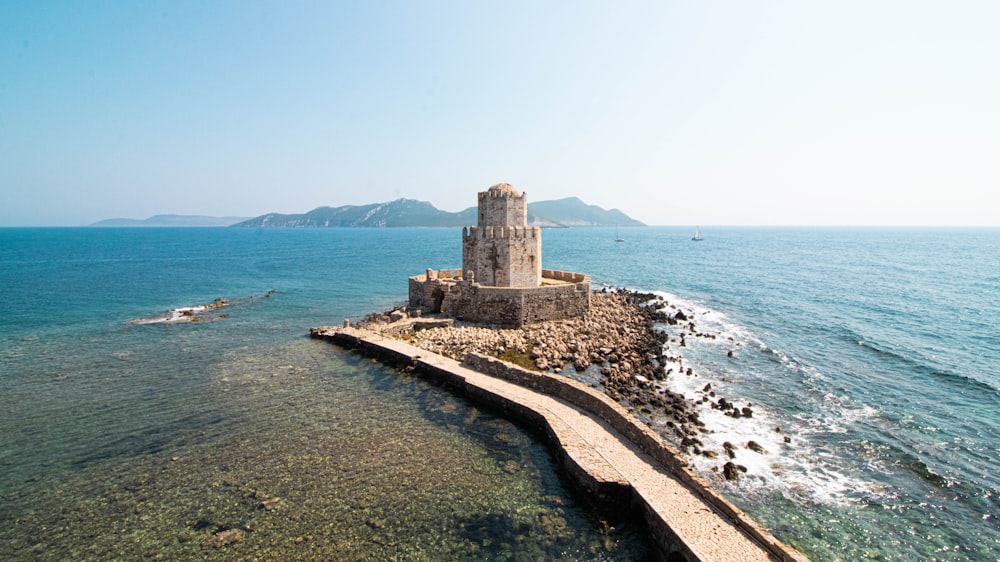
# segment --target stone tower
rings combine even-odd
[[[478,193],[478,226],[463,228],[462,264],[466,279],[486,286],[505,287],[539,287],[542,278],[541,255],[541,228],[527,226],[527,205],[526,194],[520,193],[509,184],[503,183],[490,187],[487,191]]]

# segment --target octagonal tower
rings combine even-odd
[[[505,287],[539,287],[542,278],[541,253],[541,228],[527,226],[527,203],[526,194],[520,193],[511,185],[503,183],[490,187],[487,191],[478,193],[478,226],[463,228],[463,271],[467,279],[486,286]]]

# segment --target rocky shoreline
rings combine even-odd
[[[473,352],[496,357],[536,371],[565,372],[570,367],[636,416],[686,453],[719,460],[720,464],[711,468],[733,482],[748,469],[735,461],[739,449],[747,449],[763,455],[767,453],[754,441],[736,445],[726,441],[720,451],[706,447],[699,436],[711,432],[700,419],[695,405],[703,402],[733,418],[753,417],[752,404],[738,405],[717,394],[708,383],[695,398],[688,398],[669,389],[666,380],[674,376],[692,376],[691,367],[685,367],[682,356],[672,353],[672,347],[686,347],[685,337],[716,338],[714,334],[700,333],[692,319],[694,315],[671,304],[658,295],[621,289],[605,289],[592,293],[590,312],[579,318],[533,324],[517,329],[504,329],[457,323],[451,326],[391,331],[394,336],[416,346],[460,361]],[[378,329],[378,324],[408,316],[405,311],[398,310],[384,315],[371,315],[362,322],[362,327]]]

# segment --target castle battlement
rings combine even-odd
[[[494,191],[492,189],[485,192],[480,192],[479,197],[480,199],[488,197],[489,198],[504,198],[509,197],[511,198],[522,199],[526,198],[526,192],[520,194],[501,191],[499,190]],[[506,183],[501,185],[507,185]]]
[[[540,227],[523,226],[503,227],[490,226],[478,227],[473,226],[471,227],[463,227],[463,240],[474,239],[509,239],[513,240],[520,239],[531,239],[540,238],[541,234]]]

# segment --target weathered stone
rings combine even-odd
[[[244,537],[244,531],[240,529],[227,529],[218,532],[206,539],[203,543],[204,546],[210,548],[219,548],[242,541]]]
[[[629,291],[618,290],[614,292],[595,292],[592,296],[590,310],[581,317],[568,320],[543,322],[514,329],[504,329],[468,326],[462,327],[442,327],[415,332],[410,336],[409,343],[460,360],[472,352],[497,356],[500,348],[506,350],[505,358],[511,360],[509,353],[514,346],[526,353],[524,366],[542,370],[560,370],[569,363],[578,370],[585,370],[590,364],[599,365],[605,394],[634,408],[649,404],[681,428],[704,426],[684,397],[666,389],[653,393],[649,389],[650,380],[665,377],[667,373],[658,362],[666,336],[655,329],[644,307],[632,304]],[[568,351],[574,341],[581,352],[583,337],[592,342],[600,342],[600,347],[590,347],[589,355],[572,354]],[[558,351],[560,347],[567,350],[565,354]]]
[[[739,476],[739,471],[736,464],[732,462],[727,462],[723,467],[723,474],[726,479],[730,481],[734,481],[738,480]]]
[[[478,194],[478,226],[464,228],[462,234],[462,248],[464,280],[455,279],[449,270],[435,271],[431,269],[409,279],[409,303],[411,308],[420,308],[474,322],[517,327],[548,320],[572,318],[585,314],[590,306],[590,277],[584,274],[541,269],[541,228],[527,225],[527,197],[507,184],[498,184]]]
[[[735,458],[736,456],[735,446],[731,443],[727,441],[723,443],[723,447],[730,459]]]

